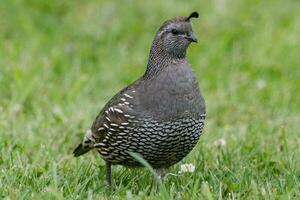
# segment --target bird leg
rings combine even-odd
[[[166,174],[165,169],[161,168],[162,169],[155,169],[157,175],[161,181],[162,184],[164,182],[165,174]],[[160,185],[157,181],[156,183],[156,192],[159,193],[160,191]]]
[[[106,183],[108,187],[111,187],[112,182],[111,181],[111,163],[107,161],[106,162]]]
[[[161,168],[162,169],[156,169],[156,172],[159,177],[162,183],[164,181],[165,175],[166,174],[165,169]]]

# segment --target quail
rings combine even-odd
[[[116,94],[104,107],[97,116],[90,129],[86,133],[82,142],[73,152],[74,156],[77,157],[93,149],[97,150],[106,163],[106,183],[111,186],[111,165],[121,165],[129,167],[137,167],[142,165],[136,159],[131,156],[131,152],[137,153],[144,159],[163,177],[165,170],[181,160],[195,147],[202,132],[206,115],[205,102],[199,88],[197,79],[191,67],[186,58],[186,53],[189,46],[192,42],[197,43],[197,39],[192,29],[190,18],[198,18],[198,12],[193,12],[188,17],[184,16],[173,18],[164,22],[158,30],[152,43],[146,71],[140,78]]]

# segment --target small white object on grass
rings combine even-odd
[[[214,143],[215,146],[219,148],[225,146],[226,144],[226,140],[223,138],[219,138],[221,139],[216,140]]]
[[[183,164],[180,166],[180,170],[179,173],[193,173],[195,170],[195,166],[192,164]]]
[[[256,84],[257,88],[261,90],[265,88],[266,86],[266,81],[262,79],[261,79],[257,81]]]
[[[52,109],[53,113],[56,115],[61,115],[62,114],[62,110],[60,106],[56,105],[54,105]]]

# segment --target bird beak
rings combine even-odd
[[[186,38],[188,41],[197,43],[198,41],[194,33],[195,32],[191,32],[187,34]]]

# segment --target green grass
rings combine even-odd
[[[104,163],[95,152],[75,160],[71,153],[102,107],[116,92],[142,75],[146,65],[150,45],[155,32],[164,20],[177,15],[187,15],[194,11],[200,12],[200,19],[192,21],[200,43],[189,48],[188,57],[196,73],[207,104],[207,123],[204,133],[195,149],[180,163],[171,168],[164,184],[169,197],[175,199],[300,199],[300,100],[299,96],[300,86],[300,2],[296,0],[276,0],[260,1],[256,0],[172,1],[153,0],[149,1],[104,1],[54,0],[50,1],[24,0],[0,0],[0,199],[165,199],[162,194],[158,196],[155,192],[154,179],[148,170],[133,170],[118,166],[113,168],[113,184],[116,191],[107,191],[104,182]],[[178,174],[182,163],[193,163],[196,167],[195,173]],[[219,149],[213,143],[220,138],[226,139],[226,145]]]

